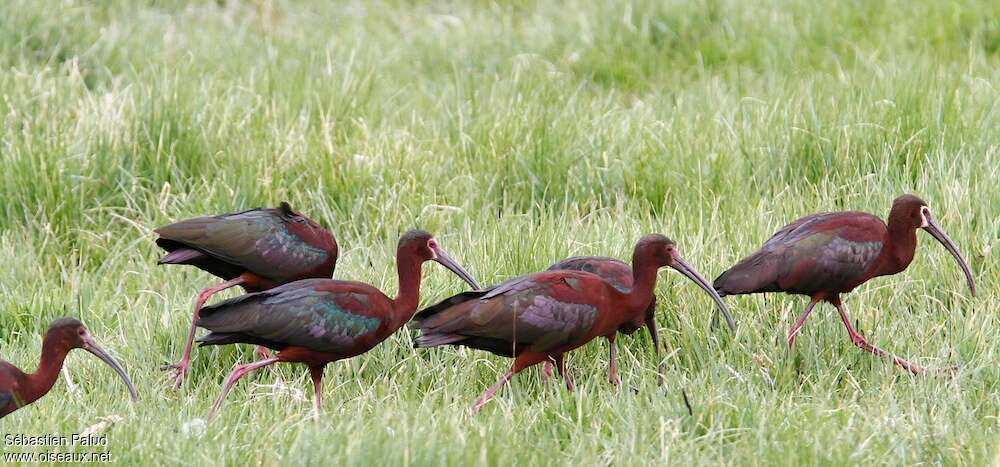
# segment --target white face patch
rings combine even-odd
[[[921,222],[921,228],[927,227],[929,224],[929,220],[931,215],[929,207],[924,206],[920,208]]]

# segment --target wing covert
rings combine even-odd
[[[522,276],[500,285],[481,297],[467,299],[416,322],[416,327],[423,333],[418,339],[418,344],[440,345],[446,343],[462,343],[463,339],[483,338],[491,342],[500,341],[533,351],[543,351],[579,340],[589,332],[597,318],[597,308],[590,304],[576,303],[569,299],[556,297],[573,295],[556,293],[555,288],[564,288],[563,292],[576,289],[578,279],[570,276],[556,283],[536,282],[532,276]]]
[[[218,333],[236,333],[288,346],[304,346],[316,351],[337,353],[348,351],[356,345],[357,341],[376,332],[385,324],[382,317],[364,314],[362,310],[368,309],[371,296],[360,291],[328,291],[315,288],[307,283],[324,280],[319,279],[294,282],[271,290],[235,299],[205,308],[197,325]]]
[[[159,228],[156,232],[164,239],[180,243],[203,252],[215,258],[276,280],[283,281],[294,279],[304,272],[314,270],[328,261],[330,254],[322,248],[311,245],[294,234],[290,227],[294,224],[308,224],[307,219],[284,208],[276,209],[257,209],[211,217],[199,217],[185,220]]]

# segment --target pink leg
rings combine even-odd
[[[573,379],[571,374],[565,365],[565,362],[563,354],[559,354],[559,355],[555,357],[556,362],[558,371],[563,377],[568,391],[573,392],[575,387]]]
[[[548,355],[530,352],[526,352],[517,356],[510,370],[500,377],[497,382],[484,392],[477,400],[472,409],[472,413],[478,413],[485,403],[491,399],[499,388],[505,384],[516,374],[529,367],[546,360]]]
[[[616,338],[616,333],[608,337],[609,345],[610,346],[609,369],[608,379],[610,383],[617,387],[621,385],[621,380],[618,374],[617,369],[616,346],[615,340]]]
[[[217,398],[208,414],[208,419],[212,418],[231,389],[234,384],[245,375],[260,368],[270,365],[279,361],[279,357],[273,357],[268,359],[258,361],[248,364],[236,366],[224,383],[220,396]]]
[[[818,297],[813,297],[803,312],[798,318],[788,332],[787,339],[787,345],[789,349],[792,347],[795,338],[806,320],[812,311],[815,305],[819,302],[820,298]]]
[[[174,370],[174,381],[173,390],[180,388],[190,364],[190,356],[197,326],[196,323],[199,316],[200,310],[208,299],[216,293],[241,284],[245,282],[242,276],[202,290],[201,290],[197,297],[188,335],[181,360],[173,364],[163,366],[160,370]]]
[[[514,374],[514,369],[509,370],[500,377],[497,382],[484,392],[476,401],[472,409],[473,413],[478,413],[485,404],[488,401],[495,395],[496,391],[510,380]]]
[[[549,379],[552,375],[553,370],[552,369],[552,363],[548,359],[543,362],[541,372],[542,370],[542,376],[543,384],[547,384]]]
[[[892,359],[893,363],[916,375],[924,374],[926,370],[920,367],[881,349],[867,342],[865,338],[858,333],[851,324],[848,316],[839,298],[835,298],[830,300],[837,308],[839,314],[842,321],[847,329],[850,338],[853,344],[865,351],[880,357],[888,356]]]
[[[321,382],[323,376],[324,366],[317,366],[315,367],[310,367],[310,372],[314,387],[314,401],[315,417],[318,418],[321,414]]]
[[[267,359],[271,357],[271,351],[267,347],[261,346],[255,346],[255,352],[259,360],[263,360]],[[268,370],[273,374],[277,375],[277,370],[273,367],[269,367]]]

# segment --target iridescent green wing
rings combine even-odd
[[[218,334],[238,334],[247,338],[239,341],[254,343],[271,343],[283,346],[299,346],[322,352],[347,353],[365,345],[368,340],[387,324],[386,319],[375,311],[386,308],[389,300],[376,290],[363,284],[325,279],[311,279],[293,282],[264,292],[249,294],[203,308],[197,325]]]
[[[291,211],[287,204],[275,209],[255,209],[236,213],[187,219],[158,228],[156,232],[160,237],[158,244],[171,251],[183,246],[196,250],[218,260],[270,278],[281,280],[300,277],[302,273],[313,270],[329,260],[329,253],[321,248],[311,245],[298,235],[297,231],[308,227],[306,218]]]

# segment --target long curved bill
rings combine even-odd
[[[106,363],[114,369],[114,370],[121,378],[127,386],[131,397],[133,401],[137,401],[138,397],[136,389],[128,376],[123,369],[106,351],[96,344],[93,340],[88,337],[85,340],[85,344],[84,349]]]
[[[480,286],[470,274],[445,252],[445,251],[438,247],[434,249],[435,257],[432,259],[445,267],[454,273],[464,281],[470,285],[475,290],[481,290]]]
[[[948,236],[933,220],[928,213],[924,215],[927,225],[922,227],[943,245],[956,260],[959,264],[965,276],[973,298],[976,296],[976,288],[971,271],[967,263],[953,242]]]
[[[681,273],[698,285],[709,294],[721,310],[724,317],[730,330],[736,332],[736,326],[727,306],[714,288],[698,273],[679,256],[674,256],[673,261],[669,266]]]

